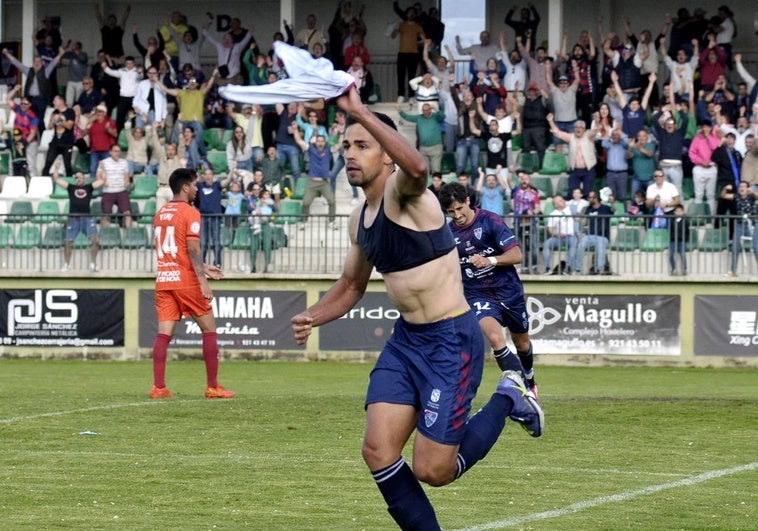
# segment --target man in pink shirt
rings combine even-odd
[[[719,145],[720,140],[716,134],[716,130],[708,120],[700,121],[698,133],[691,142],[689,149],[689,157],[693,164],[694,199],[696,203],[702,203],[705,194],[711,214],[715,213],[716,198],[717,168],[711,158],[713,152]]]

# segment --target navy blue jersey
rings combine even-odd
[[[479,269],[469,264],[470,257],[476,254],[488,257],[501,255],[511,248],[519,245],[518,240],[512,231],[502,219],[493,213],[476,208],[472,223],[460,228],[450,221],[449,225],[454,237],[460,260],[464,290],[467,299],[482,293],[488,293],[490,297],[494,295],[504,301],[523,299],[523,287],[515,267],[511,265],[490,266]]]

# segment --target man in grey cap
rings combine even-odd
[[[576,107],[576,98],[580,77],[578,66],[575,60],[572,60],[571,65],[574,70],[573,83],[569,84],[569,78],[566,74],[558,77],[558,87],[553,83],[551,73],[547,73],[546,78],[549,89],[551,99],[553,104],[555,124],[559,130],[569,133],[573,130],[574,123],[578,118]],[[561,151],[562,142],[559,137],[554,136],[554,144],[556,147],[556,151]]]

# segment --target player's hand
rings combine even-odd
[[[484,268],[492,265],[488,258],[483,256],[479,254],[474,254],[476,255],[472,255],[469,261],[472,265],[478,269]]]
[[[212,279],[216,280],[220,280],[224,278],[224,273],[222,269],[216,265],[204,264],[204,271],[206,275]]]
[[[208,300],[209,301],[213,299],[213,293],[211,288],[205,282],[205,286],[201,286],[201,291],[204,299]]]
[[[291,320],[291,322],[297,344],[302,345],[306,343],[311,333],[313,326],[312,327],[313,319],[309,312],[307,311],[294,316]]]

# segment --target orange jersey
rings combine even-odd
[[[163,206],[156,214],[153,221],[154,233],[154,242],[157,258],[156,290],[199,289],[200,285],[188,252],[187,242],[192,239],[199,240],[201,228],[201,217],[199,211],[185,202],[173,201]]]

